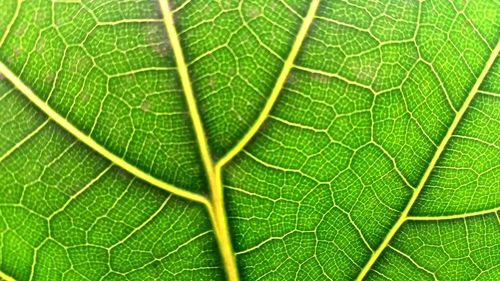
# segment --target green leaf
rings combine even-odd
[[[169,1],[131,0],[109,1],[72,0],[34,1],[0,0],[0,279],[35,280],[498,280],[500,275],[500,95],[500,4],[487,0],[453,1],[441,0],[403,1],[313,0]]]

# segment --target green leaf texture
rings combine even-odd
[[[116,0],[0,0],[0,280],[475,280],[500,280],[500,59],[500,3],[496,0]]]

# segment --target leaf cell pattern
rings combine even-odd
[[[271,0],[175,1],[125,0],[115,1],[59,0],[0,0],[0,268],[0,278],[11,280],[494,280],[500,277],[500,63],[497,58],[500,48],[500,4],[493,0],[414,0],[408,1],[386,0]]]

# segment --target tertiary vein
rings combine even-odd
[[[446,134],[437,148],[432,159],[422,177],[417,187],[414,191],[404,210],[402,212],[399,218],[393,226],[377,249],[372,255],[361,271],[357,278],[358,281],[363,279],[367,274],[391,240],[405,221],[407,221],[409,212],[417,199],[445,148],[472,101],[479,90],[479,88],[496,59],[500,50],[500,41],[499,41],[486,62],[484,67],[461,107],[457,112]]]
[[[0,162],[1,162],[8,157],[15,151],[39,132],[49,123],[50,119],[48,119],[45,121],[22,139],[19,141],[12,147],[2,155],[0,157]]]

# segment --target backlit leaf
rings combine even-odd
[[[0,280],[465,280],[500,280],[500,63],[497,58],[500,48],[500,4],[493,0],[270,0],[156,0],[0,0]]]

